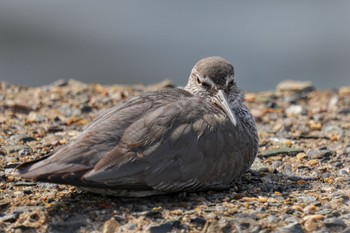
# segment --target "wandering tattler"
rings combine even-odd
[[[211,189],[224,189],[229,187],[245,172],[249,169],[257,153],[258,147],[258,140],[255,120],[243,102],[243,97],[234,80],[234,67],[222,57],[209,57],[201,60],[193,67],[188,83],[183,89],[178,88],[149,93],[130,99],[110,109],[100,116],[93,122],[72,142],[60,148],[48,156],[21,165],[17,168],[17,172],[21,177],[43,182],[49,182],[73,185],[92,192],[118,196],[130,196],[137,197],[162,194],[183,191],[195,191]]]

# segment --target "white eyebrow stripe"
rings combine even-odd
[[[229,83],[230,82],[234,80],[234,76],[230,76],[226,81],[226,87]]]

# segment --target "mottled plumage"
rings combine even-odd
[[[201,60],[195,65],[191,73],[188,83],[184,89],[175,88],[146,94],[132,98],[109,110],[100,116],[72,142],[62,147],[49,156],[19,166],[16,171],[21,177],[40,181],[74,185],[93,192],[120,196],[142,196],[162,194],[181,191],[194,191],[210,189],[222,189],[227,188],[250,167],[256,155],[258,146],[257,134],[254,119],[247,108],[243,103],[243,98],[233,79],[234,70],[232,65],[222,58],[218,57],[210,57]]]

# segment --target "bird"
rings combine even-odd
[[[182,88],[173,88],[144,94],[129,99],[111,108],[100,115],[79,135],[72,141],[49,154],[38,159],[21,164],[16,169],[16,174],[22,178],[36,181],[72,185],[84,190],[105,195],[124,197],[140,197],[181,192],[195,192],[209,190],[221,190],[230,188],[251,166],[258,151],[258,135],[254,118],[245,104],[242,92],[238,87],[234,78],[234,68],[232,64],[223,58],[218,56],[204,58],[198,61],[192,69],[186,86]]]

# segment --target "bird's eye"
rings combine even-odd
[[[206,88],[209,88],[211,85],[205,82],[202,82],[202,86]]]
[[[228,84],[229,87],[233,86],[234,82],[233,80],[230,80]]]
[[[197,84],[199,84],[206,88],[210,88],[212,86],[208,83],[203,81],[203,83],[197,75],[196,80]]]

